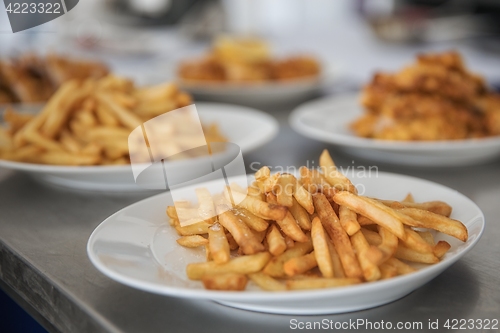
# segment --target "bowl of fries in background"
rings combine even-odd
[[[394,74],[382,73],[375,74],[372,81],[365,86],[360,97],[352,95],[330,97],[310,102],[298,107],[290,117],[290,123],[294,129],[305,136],[338,145],[351,154],[375,160],[400,164],[423,166],[447,166],[483,163],[500,155],[500,95],[489,90],[482,77],[467,70],[460,55],[454,51],[437,54],[427,54],[419,55],[415,63]]]
[[[210,51],[201,57],[180,61],[176,73],[178,85],[193,94],[196,98],[233,103],[270,105],[280,103],[297,103],[318,93],[322,86],[332,82],[337,75],[337,69],[320,63],[316,58],[309,55],[301,55],[278,58],[272,55],[269,45],[260,39],[252,38],[221,36],[215,40]]]
[[[82,81],[72,80],[64,83],[37,114],[18,112],[10,108],[6,109],[3,116],[7,126],[0,126],[0,167],[27,172],[42,181],[53,185],[78,189],[116,191],[142,189],[135,184],[130,165],[128,138],[131,131],[151,119],[166,112],[192,104],[191,96],[180,90],[175,84],[169,83],[146,87],[137,87],[128,79],[110,75],[99,79],[89,79]],[[207,142],[224,142],[228,140],[238,144],[244,153],[255,148],[271,139],[277,132],[277,123],[272,117],[253,109],[236,106],[205,103],[198,105],[200,118],[203,123],[205,137]],[[189,155],[182,159],[165,161],[172,168],[185,174],[196,168],[196,161],[203,157]],[[190,135],[190,127],[196,125],[195,120],[185,116],[176,124],[172,124],[173,129],[167,135]],[[167,145],[161,148],[182,152],[182,147],[170,147],[166,136]],[[214,159],[224,151],[213,153]]]
[[[232,178],[229,186],[221,189],[219,181],[196,184],[196,189],[182,201],[172,202],[169,193],[160,194],[132,205],[114,214],[99,225],[89,239],[87,250],[91,261],[102,273],[117,281],[133,287],[155,293],[178,297],[212,300],[233,307],[262,312],[290,314],[319,314],[349,312],[373,307],[393,301],[406,295],[431,280],[469,251],[478,241],[484,229],[484,217],[480,209],[469,199],[457,192],[441,185],[408,176],[385,173],[358,175],[353,172],[348,177],[338,171],[328,152],[324,151],[320,158],[320,169],[301,168],[298,174],[272,174],[265,166],[253,176]]]

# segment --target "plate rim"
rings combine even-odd
[[[332,95],[323,97],[306,102],[296,107],[290,114],[288,119],[291,127],[297,132],[304,136],[320,141],[351,148],[374,149],[388,151],[403,151],[408,152],[412,151],[429,152],[451,151],[449,150],[460,151],[466,149],[471,149],[491,147],[496,147],[500,148],[500,136],[496,136],[474,139],[446,140],[422,141],[414,141],[382,140],[372,139],[339,133],[334,133],[307,125],[302,120],[309,114],[314,113],[314,109],[324,108],[328,106],[332,109],[342,103],[351,103],[356,102],[356,107],[363,107],[358,103],[360,92],[340,95]]]
[[[436,264],[425,267],[411,274],[395,277],[387,280],[370,282],[339,288],[334,288],[311,290],[291,290],[274,292],[266,291],[252,291],[244,294],[239,291],[217,291],[201,289],[192,289],[184,287],[178,287],[166,286],[159,288],[157,283],[138,281],[134,278],[128,277],[107,268],[92,251],[91,247],[100,230],[105,227],[109,220],[126,210],[158,197],[167,195],[168,191],[144,199],[122,208],[102,221],[92,232],[87,242],[87,255],[94,266],[104,275],[127,286],[161,295],[192,299],[207,299],[217,301],[232,301],[242,303],[257,301],[278,301],[303,300],[311,298],[338,297],[361,294],[372,291],[419,281],[428,276],[436,276],[443,272],[469,252],[480,240],[484,232],[486,225],[484,214],[478,205],[467,196],[449,187],[426,179],[401,174],[379,171],[378,176],[405,178],[418,181],[450,191],[469,202],[479,213],[470,220],[475,221],[479,219],[481,228],[477,237],[470,241],[469,245],[451,258],[446,259]],[[247,178],[253,176],[247,174]]]

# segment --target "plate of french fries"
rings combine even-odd
[[[200,99],[211,100],[232,103],[271,105],[278,103],[297,103],[317,94],[326,85],[338,81],[340,74],[338,67],[321,61],[315,56],[308,54],[292,54],[282,57],[274,54],[271,45],[263,40],[252,37],[219,36],[214,41],[210,49],[204,54],[200,56],[185,56],[178,63],[177,68],[168,70],[175,73],[176,82],[184,89]]]
[[[318,169],[300,168],[297,173],[271,173],[269,167],[263,167],[255,175],[235,177],[224,183],[214,181],[192,185],[182,198],[174,201],[170,193],[164,193],[136,203],[112,215],[98,226],[89,238],[87,249],[90,260],[103,274],[126,285],[158,294],[191,299],[209,299],[228,306],[261,312],[291,314],[320,314],[349,312],[382,305],[401,298],[430,281],[462,257],[479,241],[484,229],[484,216],[476,204],[453,189],[422,179],[389,173],[363,174],[353,172],[345,176],[338,170],[326,149],[320,156]]]
[[[167,112],[193,104],[191,96],[171,83],[142,87],[135,86],[132,81],[125,78],[110,75],[99,79],[66,82],[38,112],[33,112],[33,108],[25,109],[6,108],[3,113],[4,124],[0,123],[0,167],[28,173],[40,181],[61,187],[89,190],[120,191],[142,190],[135,184],[130,161],[128,142],[129,134],[136,128],[148,121]],[[272,139],[277,134],[278,128],[276,120],[263,112],[250,108],[232,105],[211,103],[196,103],[196,107],[206,142],[231,142],[239,146],[243,153],[249,152]],[[195,137],[192,130],[200,122],[189,113],[185,113],[166,128],[161,150],[167,156],[177,157],[165,160],[169,169],[188,178],[188,173],[196,170],[198,164],[209,157],[205,155],[201,156],[192,150],[182,155],[184,148],[168,138],[181,138],[186,142]],[[227,151],[212,151],[212,158],[222,158]]]

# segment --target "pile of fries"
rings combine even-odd
[[[320,72],[320,64],[316,59],[310,56],[296,56],[283,59],[273,59],[269,47],[264,41],[253,38],[237,38],[226,36],[221,36],[215,40],[212,50],[202,58],[187,61],[180,64],[178,72],[178,76],[184,81],[211,82],[231,82],[235,83],[248,82],[284,81],[305,78],[317,77]]]
[[[32,163],[59,165],[117,165],[130,163],[128,140],[130,132],[148,120],[172,110],[192,104],[191,96],[181,91],[172,82],[149,87],[135,87],[131,80],[110,75],[100,79],[74,80],[64,83],[37,115],[18,113],[10,109],[5,112],[4,120],[9,126],[0,128],[0,159]],[[181,124],[171,124],[171,130],[166,133],[164,138],[168,145],[168,138],[189,132],[178,133],[183,129],[190,127],[194,120],[184,117]],[[223,142],[227,140],[220,134],[216,125],[210,125],[203,129],[208,142]],[[162,147],[171,151],[182,151],[181,147]]]
[[[177,241],[180,245],[191,248],[205,247],[207,262],[193,263],[187,265],[187,275],[189,279],[202,281],[206,289],[217,290],[244,290],[249,279],[264,290],[275,291],[336,287],[380,280],[411,273],[417,270],[407,262],[426,264],[438,263],[451,246],[445,241],[435,242],[430,229],[447,234],[465,242],[468,237],[467,229],[461,222],[449,218],[452,209],[448,204],[438,201],[415,203],[410,193],[402,202],[376,199],[359,195],[351,181],[338,171],[327,150],[320,156],[320,170],[312,170],[304,167],[300,169],[300,181],[290,174],[271,174],[269,168],[264,167],[255,174],[255,181],[246,191],[234,183],[224,189],[224,193],[213,195],[204,187],[196,190],[199,206],[194,206],[188,201],[178,201],[166,209],[170,223],[181,237]],[[179,223],[187,219],[199,220],[195,223]]]

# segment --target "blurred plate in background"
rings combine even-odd
[[[339,146],[345,151],[353,155],[377,161],[403,165],[426,166],[451,166],[479,164],[497,158],[500,154],[500,137],[495,137],[476,139],[420,142],[378,140],[359,137],[349,130],[349,124],[364,114],[357,95],[346,95],[344,96],[332,96],[305,103],[294,110],[289,119],[291,127],[301,134],[307,137]]]
[[[130,165],[110,166],[61,166],[24,163],[0,160],[0,168],[4,168],[26,172],[41,182],[60,187],[83,190],[113,192],[118,191],[143,191],[144,189],[135,184]],[[247,153],[259,147],[273,139],[278,132],[279,128],[277,121],[271,116],[263,112],[251,108],[233,105],[212,103],[195,103],[202,123],[207,124],[216,123],[223,135],[227,137],[228,141],[237,144],[243,153]],[[164,162],[167,167],[183,177],[189,177],[190,172],[196,173],[197,165],[203,162],[204,157],[190,159]],[[212,155],[214,159],[223,158],[225,152]]]

